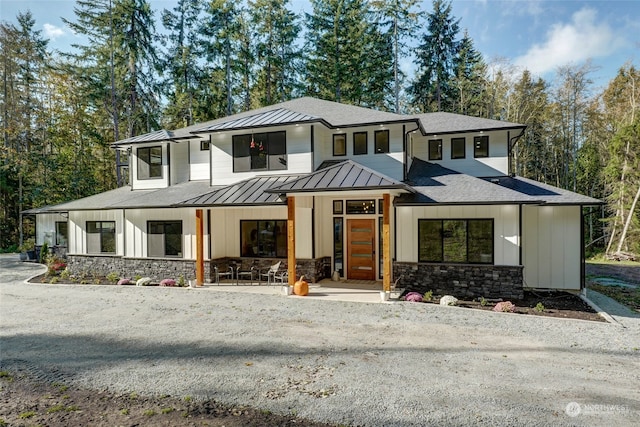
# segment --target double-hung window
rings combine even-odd
[[[182,257],[182,248],[183,244],[182,233],[182,221],[148,221],[148,257]]]
[[[116,244],[115,221],[89,221],[86,223],[87,243],[87,253],[91,254],[108,253],[116,253]]]
[[[286,131],[273,132],[238,135],[234,135],[232,139],[233,161],[233,172],[239,172],[274,170],[287,170],[286,139]]]
[[[487,264],[492,264],[494,256],[494,240],[493,233],[494,223],[493,219],[419,219],[418,224],[419,254],[419,262],[454,263]]]
[[[157,146],[155,147],[145,147],[137,149],[138,169],[138,179],[147,179],[162,178],[162,146]]]

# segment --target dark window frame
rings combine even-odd
[[[210,149],[210,140],[201,140],[200,143],[200,151],[209,151]]]
[[[428,141],[428,160],[443,160],[443,139],[432,139]],[[434,154],[433,146],[436,145],[436,149]]]
[[[86,249],[88,254],[115,254],[117,251],[117,240],[116,221],[105,221],[99,220],[97,221],[86,221],[85,228],[87,236],[87,247]],[[89,234],[99,234],[100,238],[100,252],[89,252]],[[113,251],[105,250],[106,243],[104,237],[109,235],[109,234],[113,234]],[[90,232],[90,224],[93,224],[93,228],[96,228],[97,232]],[[112,224],[114,227],[104,227],[103,224]],[[111,229],[113,232],[111,233]]]
[[[333,134],[333,156],[335,157],[346,156],[347,154],[347,137],[346,133],[340,133],[336,134]],[[336,149],[339,142],[342,142],[342,146],[343,150],[341,151]],[[343,141],[339,141],[340,138]]]
[[[352,137],[353,139],[353,154],[356,155],[364,155],[368,154],[368,132],[354,132]],[[364,151],[360,150],[356,150],[357,145],[356,144],[356,137],[361,135],[364,135]]]
[[[162,179],[164,174],[163,167],[164,164],[163,159],[163,146],[151,146],[149,147],[140,147],[136,149],[137,165],[137,179],[140,180]],[[151,160],[159,158],[156,156],[152,156],[152,151],[157,149],[160,150],[159,162]],[[142,167],[142,163],[146,164],[148,168],[148,177],[147,173],[143,173]]]
[[[263,258],[287,258],[288,249],[287,230],[287,219],[260,219],[256,220],[239,220],[240,230],[240,257]],[[268,224],[274,223],[273,242],[269,242],[269,235],[263,232],[269,231]],[[249,236],[243,235],[243,230],[250,228]],[[267,250],[272,247],[273,251]],[[279,229],[279,233],[275,231]]]
[[[58,246],[66,246],[68,241],[68,221],[56,221],[55,224],[55,245]],[[60,232],[60,228],[59,228],[61,224],[65,224],[66,232],[63,237],[64,238],[64,242],[60,241],[58,236],[64,234]]]
[[[344,217],[334,217],[333,220],[333,271],[338,271],[341,277],[344,275],[345,254],[344,224]],[[341,247],[338,250],[338,245]]]
[[[356,199],[354,200],[346,200],[345,214],[349,215],[359,215],[376,214],[376,199]],[[362,204],[364,210],[365,204],[369,206],[370,209],[367,209],[363,211],[359,211],[358,209],[354,209],[356,205],[353,204],[357,204],[358,208],[360,207],[360,204]],[[350,204],[352,208],[350,210]]]
[[[466,139],[465,137],[462,137],[458,138],[452,138],[451,141],[451,159],[462,159],[466,158]],[[462,143],[462,155],[455,155],[456,147],[456,143]]]
[[[235,135],[232,136],[232,150],[233,172],[238,173],[257,171],[279,171],[288,169],[287,148],[287,138],[286,131],[274,131]],[[261,166],[263,162],[265,166]]]
[[[376,130],[374,133],[374,154],[378,154],[390,153],[390,133],[388,129],[382,130]],[[386,141],[382,147],[380,147],[378,139],[378,135],[386,135]]]
[[[334,200],[333,203],[333,214],[335,215],[339,215],[343,214],[344,211],[343,206],[343,201],[341,200]]]
[[[184,256],[183,220],[147,220],[147,254],[149,257],[149,239],[151,235],[163,235],[163,254],[157,257],[178,258],[183,258]],[[176,254],[167,254],[167,248],[172,246],[171,244],[167,245],[167,236],[172,234],[166,232],[167,227],[174,226],[179,225],[180,230],[178,242],[179,242],[179,249]],[[151,231],[154,226],[157,227],[162,226],[162,232],[160,233]]]
[[[493,265],[495,260],[495,220],[492,218],[468,218],[424,219],[418,219],[418,262],[422,262],[446,264],[466,264]],[[490,223],[491,237],[491,259],[485,262],[481,261],[470,261],[470,249],[469,222],[486,222]],[[465,257],[463,261],[444,261],[445,248],[444,223],[448,221],[453,222],[465,222]],[[422,237],[422,230],[421,223],[425,223],[440,224],[440,260],[431,259],[425,258],[421,251],[421,243],[426,237]]]
[[[485,158],[489,157],[489,136],[487,135],[474,136],[474,158]]]

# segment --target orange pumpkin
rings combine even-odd
[[[308,295],[308,283],[304,280],[304,276],[305,275],[301,276],[299,280],[294,283],[294,288],[293,290],[295,295],[304,296]]]

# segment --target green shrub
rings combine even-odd
[[[106,277],[106,278],[109,282],[116,283],[117,283],[120,278],[120,276],[115,272],[110,272]]]
[[[545,306],[540,302],[538,302],[534,309],[537,312],[544,312],[545,308]]]
[[[42,246],[40,251],[39,262],[42,264],[46,264],[47,262],[49,249],[48,244],[46,241]]]
[[[432,301],[433,295],[433,291],[430,290],[424,294],[423,297],[423,302],[428,302]]]

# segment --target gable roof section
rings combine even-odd
[[[252,178],[219,188],[201,195],[176,204],[174,206],[192,207],[197,206],[238,206],[261,205],[280,205],[285,204],[285,201],[281,200],[278,193],[274,194],[266,191],[271,187],[280,185],[296,179],[300,176],[298,175],[273,175],[271,176],[260,176]]]
[[[454,171],[437,164],[414,158],[408,174],[408,182],[415,190],[417,194],[400,196],[396,201],[396,205],[444,205],[467,204],[546,204],[569,205],[594,205],[603,203],[598,200],[562,189],[523,178],[517,177],[479,178]]]
[[[525,129],[525,125],[503,121],[474,117],[458,114],[443,112],[436,112],[412,115],[419,120],[426,134],[444,134],[494,130],[501,129]]]
[[[346,160],[337,164],[317,170],[317,171],[290,181],[281,185],[275,186],[265,191],[272,193],[288,193],[309,192],[332,191],[370,190],[381,189],[400,189],[412,192],[413,191],[409,186],[363,166],[351,160]]]

